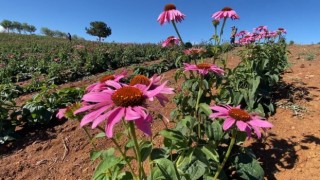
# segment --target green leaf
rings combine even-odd
[[[144,141],[142,142],[141,142],[139,146],[140,146],[139,149],[140,147],[141,160],[142,162],[146,160],[149,156],[152,150],[152,143],[149,141]]]
[[[242,154],[237,154],[237,155],[232,157],[230,160],[235,168],[236,168],[236,173],[239,177],[243,179],[258,180],[263,180],[264,178],[264,172],[258,161],[247,154],[241,153]]]
[[[160,131],[159,134],[166,138],[170,139],[171,140],[180,142],[185,140],[185,138],[181,132],[176,130],[170,129],[167,129]]]
[[[219,142],[223,137],[223,132],[222,127],[219,122],[220,121],[215,120],[210,123],[209,121],[208,124],[206,126],[206,134],[210,140],[214,140],[215,142]]]
[[[102,160],[99,164],[94,172],[92,180],[93,178],[94,180],[98,178],[98,176],[100,180],[101,174],[104,176],[109,177],[112,175],[110,173],[109,175],[108,169],[112,168],[113,167],[122,161],[122,159],[118,157],[110,156],[108,156],[108,157]]]
[[[209,105],[205,103],[200,103],[199,106],[200,110],[206,114],[208,117],[212,112],[212,110],[211,110]]]
[[[212,160],[217,163],[219,163],[219,155],[217,151],[212,147],[211,148],[208,144],[207,146],[203,146],[201,149],[201,150],[206,156]]]
[[[93,137],[95,138],[105,138],[106,136],[107,135],[103,132],[99,133],[98,134]]]
[[[165,179],[172,180],[180,180],[180,178],[179,174],[172,161],[169,160],[164,158],[160,158],[162,159],[157,159],[154,161],[156,164],[156,168],[153,169],[152,178],[150,179],[157,180],[167,180]]]

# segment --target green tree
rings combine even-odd
[[[91,22],[90,25],[92,27],[88,28],[86,28],[84,29],[88,32],[86,33],[89,34],[93,36],[97,36],[98,37],[100,42],[102,37],[106,38],[107,36],[111,35],[111,28],[107,26],[107,24],[101,21],[93,21],[95,22]]]
[[[28,30],[29,33],[31,34],[35,32],[37,30],[35,26],[33,25],[29,25]]]
[[[41,29],[41,33],[45,35],[50,37],[54,37],[55,33],[55,32],[46,27],[42,27]]]
[[[1,22],[1,26],[6,29],[9,34],[9,30],[13,29],[12,28],[12,22],[8,20],[4,20]]]
[[[21,32],[23,29],[22,24],[20,22],[14,21],[12,23],[12,29],[15,30],[13,29],[17,30],[18,33],[21,34]]]

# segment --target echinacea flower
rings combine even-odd
[[[89,85],[86,89],[87,92],[94,91],[99,91],[103,90],[107,88],[106,83],[106,82],[110,80],[118,82],[121,81],[119,80],[126,76],[127,72],[128,71],[123,71],[119,74],[113,75],[112,74],[108,75],[106,75],[100,78],[99,82]]]
[[[251,133],[252,129],[253,129],[258,138],[261,138],[261,133],[260,128],[270,128],[274,126],[271,123],[267,121],[263,118],[255,114],[250,114],[246,111],[241,109],[240,106],[234,107],[227,105],[220,106],[216,105],[209,108],[213,109],[211,110],[217,111],[208,116],[211,118],[221,118],[226,120],[223,123],[223,128],[225,131],[229,129],[234,125],[236,125],[239,130],[242,131],[246,132],[248,137],[251,137]]]
[[[264,31],[268,31],[268,30],[267,26],[261,26],[263,25],[259,26],[258,27],[253,29],[255,31],[260,31],[258,32]]]
[[[243,30],[236,34],[237,37],[240,37],[238,36],[244,37],[245,35],[249,35],[249,32],[245,30]]]
[[[206,49],[202,48],[190,48],[185,50],[184,49],[184,53],[187,55],[198,55],[203,53],[206,52]]]
[[[226,18],[231,18],[232,20],[239,19],[239,16],[238,15],[232,8],[228,7],[224,7],[223,9],[213,14],[212,17],[213,18],[217,20],[223,19]]]
[[[157,21],[162,25],[167,22],[169,23],[170,21],[181,22],[183,20],[184,20],[185,15],[183,14],[178,10],[176,10],[176,6],[173,4],[169,4],[165,5],[164,11],[159,15]]]
[[[161,81],[162,77],[160,76],[155,75],[150,78],[147,77],[143,75],[136,75],[136,76],[132,78],[129,85],[133,86],[138,84],[145,85],[145,90],[153,90],[157,88],[161,85]],[[158,99],[158,100],[162,106],[164,106],[166,101],[167,102],[170,100],[163,94],[174,94],[174,89],[166,86],[167,81],[162,84],[163,85],[164,85],[159,93],[155,95],[155,98]],[[149,99],[152,100],[154,99]]]
[[[283,33],[286,34],[288,32],[283,28],[278,28],[277,32],[279,33]]]
[[[224,70],[223,70],[215,65],[214,64],[204,63],[196,64],[198,65],[192,64],[184,63],[184,67],[186,71],[196,71],[201,74],[204,75],[210,73],[208,72],[213,72],[219,75],[223,75],[224,74]]]
[[[166,40],[162,42],[162,47],[169,47],[173,46],[177,44],[178,45],[180,41],[180,39],[173,36],[169,36]]]
[[[138,129],[139,129],[151,137],[151,127],[152,117],[144,106],[146,100],[151,99],[161,92],[165,85],[166,84],[162,84],[153,90],[149,90],[145,88],[147,86],[139,84],[134,86],[130,86],[113,81],[107,81],[106,84],[113,88],[108,88],[104,90],[96,92],[95,91],[85,94],[82,99],[86,103],[82,107],[75,111],[75,115],[76,114],[84,112],[88,112],[82,119],[80,125],[81,127],[92,122],[92,128],[96,128],[100,123],[106,120],[105,130],[106,136],[110,138],[113,137],[113,128],[116,124],[122,120],[129,121],[134,121]]]

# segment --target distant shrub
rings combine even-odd
[[[289,45],[293,45],[294,43],[295,42],[291,40],[289,43]]]

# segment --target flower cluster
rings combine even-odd
[[[112,138],[113,136],[113,127],[122,120],[129,121],[134,121],[136,127],[147,135],[151,136],[151,124],[153,119],[146,107],[146,101],[153,101],[154,98],[158,99],[163,107],[168,100],[164,95],[167,94],[173,94],[173,88],[166,87],[167,81],[161,83],[161,76],[154,76],[150,78],[140,75],[134,77],[129,84],[122,83],[118,82],[125,76],[126,72],[116,75],[108,75],[100,79],[100,82],[93,84],[86,88],[87,92],[82,99],[82,106],[73,113],[76,115],[84,112],[85,114],[80,123],[81,127],[86,125],[92,123],[91,127],[95,128],[104,121],[106,121],[105,130],[107,137]],[[57,115],[58,118],[62,118],[67,109],[61,109]]]
[[[249,32],[245,30],[243,30],[236,34],[237,37],[239,37],[239,40],[236,42],[239,43],[241,45],[251,44],[255,42],[257,42],[263,39],[267,40],[272,39],[274,39],[282,35],[282,34],[286,34],[286,30],[283,28],[277,28],[279,29],[275,31],[271,31],[266,27],[268,26],[259,26],[255,28],[254,27],[253,32]]]

